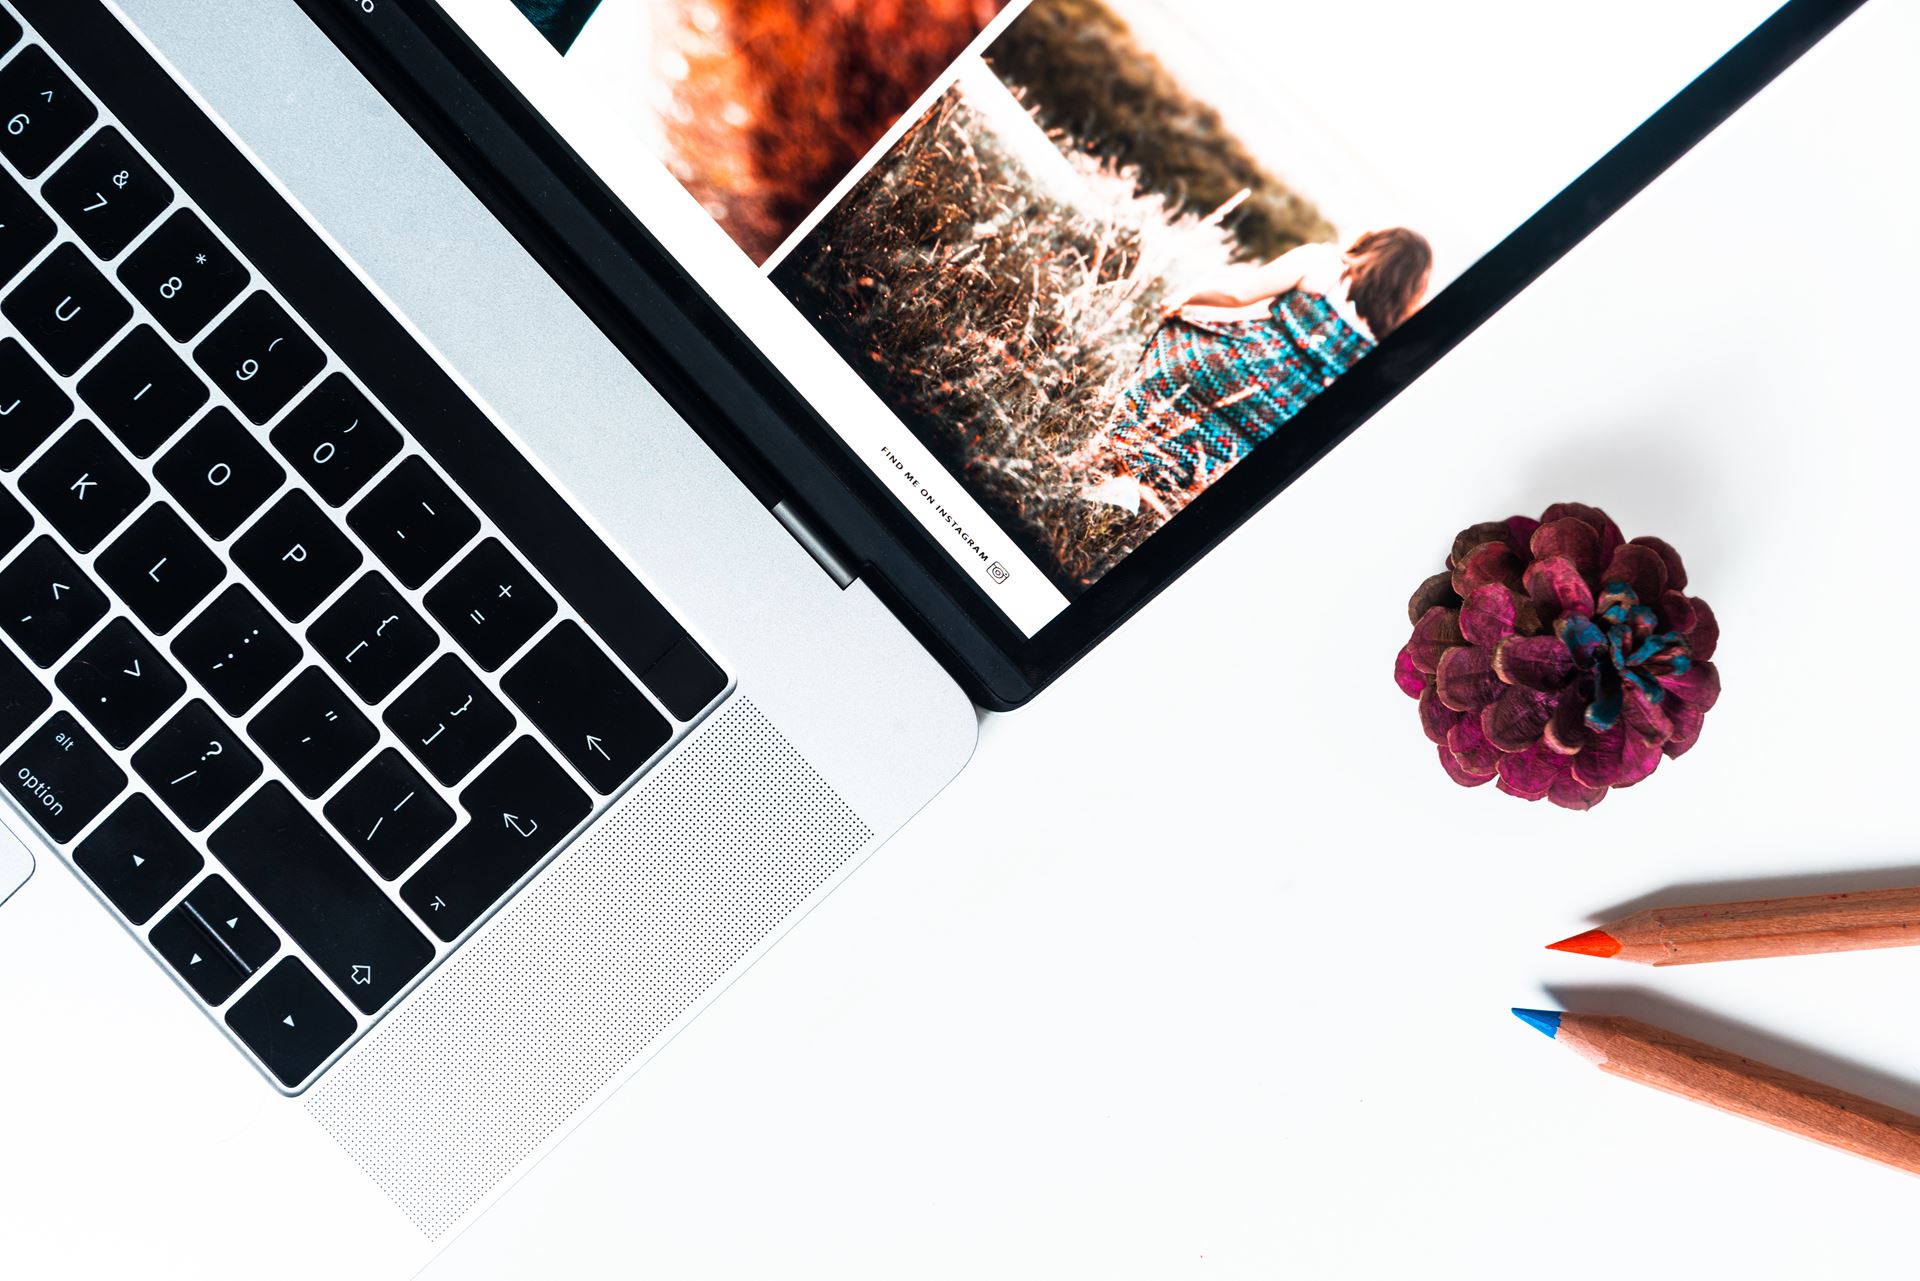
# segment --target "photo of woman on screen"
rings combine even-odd
[[[1431,274],[1432,250],[1420,233],[1398,227],[1364,233],[1344,251],[1324,241],[1300,246],[1263,265],[1239,269],[1170,299],[1132,377],[1125,387],[1104,441],[1121,472],[1090,491],[1118,505],[1131,506],[1133,498],[1169,515],[1277,430],[1411,314],[1424,298]]]

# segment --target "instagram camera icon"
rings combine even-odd
[[[994,584],[1001,584],[1006,582],[1010,575],[1010,571],[1001,563],[996,561],[992,563],[987,572],[989,577]]]

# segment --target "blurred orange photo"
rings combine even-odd
[[[514,0],[569,63],[623,84],[623,109],[655,155],[756,264],[766,261],[963,52],[1010,0],[607,0]]]

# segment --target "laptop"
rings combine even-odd
[[[604,1104],[688,1023],[967,764],[981,715],[1026,704],[1845,17],[1858,0],[1627,3],[1562,17],[1529,6],[1202,0],[0,0],[0,861],[0,1247],[10,1276],[411,1276],[479,1215],[539,1214],[514,1188],[580,1127],[622,1124]]]

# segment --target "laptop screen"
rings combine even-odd
[[[1600,7],[1503,0],[1441,5],[1422,0],[441,0],[446,10],[1019,631],[1034,636],[1350,370],[1391,341],[1398,326],[1765,17],[1775,0],[1622,0]]]

